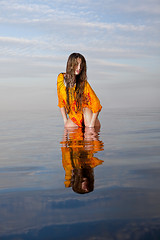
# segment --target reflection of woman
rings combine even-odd
[[[65,127],[78,127],[76,126],[83,127],[83,126],[90,127],[96,127],[94,126],[100,127],[100,123],[98,119],[98,115],[102,107],[98,98],[95,93],[92,89],[87,80],[87,73],[86,60],[81,54],[77,53],[72,53],[69,57],[67,62],[66,73],[62,73],[58,75],[57,82],[58,105],[60,108],[63,119]],[[68,118],[66,117],[68,113]]]
[[[97,134],[95,129],[93,128],[94,129],[87,128],[87,130],[84,134],[81,128],[72,128],[72,131],[65,129],[64,136],[64,140],[61,142],[62,146],[61,148],[62,152],[62,163],[65,170],[65,187],[72,187],[73,191],[77,192],[78,193],[87,193],[93,191],[94,187],[94,177],[93,168],[101,164],[102,164],[103,161],[93,156],[97,151],[102,151],[103,149],[103,142],[98,140],[98,134]]]

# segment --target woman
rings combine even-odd
[[[102,107],[99,100],[87,81],[87,73],[86,60],[81,54],[77,53],[72,53],[69,57],[67,62],[66,73],[62,73],[58,75],[57,82],[58,105],[60,108],[63,119],[65,127],[84,127],[82,126],[89,127],[100,127],[100,123],[98,119],[98,115]],[[67,117],[68,114],[68,119]]]

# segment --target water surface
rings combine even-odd
[[[50,111],[23,111],[11,112],[3,111],[0,121],[0,213],[0,239],[70,239],[160,239],[160,154],[160,114],[158,109],[104,109],[100,115],[102,126],[100,131],[65,131],[58,112],[57,116]],[[78,194],[73,188],[74,183],[79,190],[79,181],[85,194]],[[90,181],[90,191],[88,190]]]

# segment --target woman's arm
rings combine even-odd
[[[95,113],[92,112],[92,110],[86,107],[87,108],[83,108],[83,112],[84,122],[85,127],[93,128],[96,127],[100,127],[100,123],[98,117],[99,111]]]
[[[99,112],[95,112],[97,113],[92,113],[92,116],[91,121],[89,127],[95,127],[96,120],[98,116]]]
[[[60,108],[61,113],[63,118],[64,124],[64,126],[67,121],[67,115],[65,107],[61,107],[63,108]]]

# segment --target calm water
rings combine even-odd
[[[100,132],[96,131],[64,131],[59,111],[56,116],[51,112],[47,111],[29,112],[2,112],[0,122],[0,235],[0,239],[24,240],[29,239],[43,240],[54,239],[92,239],[96,240],[129,239],[141,240],[160,239],[160,131],[160,113],[158,109],[134,109],[130,110],[112,109],[103,110],[100,117],[102,125]],[[83,195],[76,192],[83,192]]]

